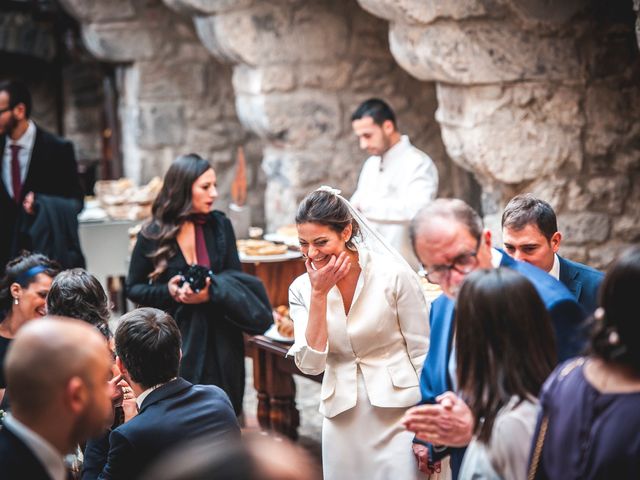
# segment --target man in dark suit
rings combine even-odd
[[[77,214],[82,208],[83,194],[79,178],[73,145],[69,141],[59,138],[35,125],[30,119],[32,105],[30,92],[24,84],[13,81],[0,84],[0,151],[2,155],[2,180],[0,184],[0,216],[1,220],[0,237],[0,269],[4,270],[6,263],[21,245],[16,238],[16,225],[20,216],[34,214],[39,194],[43,194],[75,200],[73,204]]]
[[[412,222],[411,233],[416,253],[427,273],[428,280],[441,286],[443,294],[432,303],[430,314],[430,345],[421,376],[422,404],[408,411],[404,421],[407,428],[417,433],[417,441],[414,445],[414,451],[422,467],[451,453],[452,476],[456,478],[466,446],[471,439],[474,419],[465,403],[451,392],[456,390],[454,342],[454,320],[455,298],[467,274],[478,268],[508,267],[517,271],[529,279],[537,290],[551,315],[560,359],[564,359],[578,354],[586,344],[585,313],[565,287],[543,271],[526,263],[515,261],[502,251],[491,247],[491,232],[483,227],[482,219],[474,210],[461,200],[439,199],[421,210]]]
[[[18,332],[9,349],[5,363],[7,390],[11,396],[11,413],[5,416],[0,433],[0,477],[4,480],[65,480],[69,476],[63,460],[64,455],[74,452],[78,444],[102,432],[112,419],[111,397],[113,386],[109,384],[112,362],[106,340],[93,326],[77,320],[45,318],[27,324]]]
[[[506,252],[516,259],[532,264],[545,271],[565,285],[583,307],[587,313],[592,314],[597,306],[598,290],[604,276],[602,272],[585,265],[565,259],[557,254],[563,236],[558,230],[556,216],[554,211],[550,204],[529,194],[522,194],[511,199],[505,208],[502,217],[502,227],[503,241]]]
[[[150,308],[141,308],[124,315],[121,319],[115,337],[117,357],[115,362],[138,399],[139,413],[114,430],[107,436],[87,442],[82,479],[135,479],[154,462],[173,448],[197,437],[228,439],[239,439],[240,429],[229,399],[222,389],[212,385],[193,385],[178,376],[181,354],[181,338],[179,329],[172,317],[158,309]]]

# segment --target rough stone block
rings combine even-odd
[[[508,184],[516,184],[551,175],[564,165],[571,165],[578,170],[582,163],[581,136],[582,118],[569,116],[562,110],[579,111],[579,94],[570,88],[533,84],[498,85],[462,87],[438,83],[437,90],[439,104],[436,117],[441,126],[444,143],[451,158],[464,167],[486,177]]]
[[[460,20],[468,18],[489,16],[499,6],[494,3],[490,6],[485,2],[477,0],[433,0],[429,1],[419,0],[357,0],[363,9],[379,17],[396,22],[429,24],[438,19],[451,19]]]
[[[153,58],[161,47],[162,38],[156,31],[148,29],[140,21],[106,23],[93,23],[84,25],[82,29],[82,35],[85,46],[96,58],[107,61],[124,62]]]
[[[75,0],[60,0],[61,6],[71,15],[82,22],[107,22],[120,21],[134,18],[136,14],[133,0],[111,0],[107,1]]]
[[[276,92],[287,92],[293,90],[295,86],[295,82],[294,69],[289,65],[262,66],[254,68],[244,65],[239,65],[234,68],[233,73],[233,83],[234,89],[237,94],[256,94]]]
[[[154,103],[150,105],[140,105],[139,110],[137,137],[138,142],[141,148],[155,148],[165,146],[173,146],[182,148],[185,138],[185,118],[184,107],[180,102],[162,104],[158,103]]]
[[[609,239],[611,227],[611,221],[608,215],[599,213],[581,212],[582,213],[564,214],[558,215],[558,222],[559,228],[563,233],[563,242],[569,245],[581,245],[602,243]]]
[[[628,177],[618,176],[613,177],[603,177],[593,178],[587,183],[587,187],[593,198],[591,206],[592,210],[600,211],[612,214],[618,214],[622,213],[624,203],[629,193],[630,183]]]

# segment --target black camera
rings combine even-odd
[[[213,272],[205,267],[195,264],[190,266],[189,266],[185,273],[181,273],[182,279],[179,284],[180,288],[185,283],[189,283],[191,289],[196,293],[198,293],[205,287],[207,278],[213,278]]]

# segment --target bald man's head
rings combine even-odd
[[[98,433],[111,412],[110,391],[107,383],[111,374],[111,356],[104,337],[92,326],[82,321],[62,318],[46,317],[44,319],[28,323],[17,334],[8,351],[5,363],[5,376],[13,412],[18,417],[36,419],[51,414],[78,421],[80,425],[73,424],[74,429],[84,435],[86,430],[93,434]]]

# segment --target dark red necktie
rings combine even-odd
[[[20,203],[21,199],[21,194],[22,182],[21,178],[19,158],[18,159],[20,147],[22,146],[13,144],[10,145],[11,153],[11,162],[12,184],[13,192],[16,203]]]

